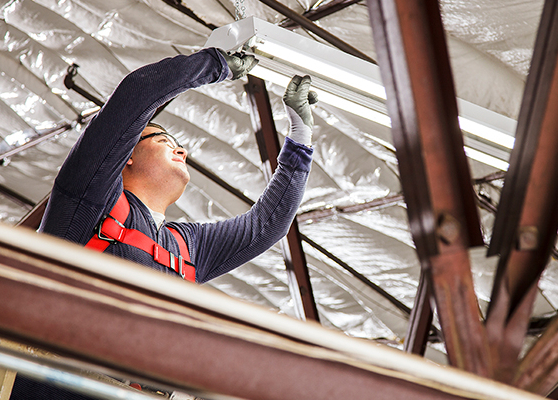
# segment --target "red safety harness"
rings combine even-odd
[[[130,206],[126,196],[122,193],[109,215],[105,215],[96,228],[97,232],[89,241],[85,247],[93,249],[102,252],[108,247],[110,243],[118,242],[130,245],[144,251],[153,256],[154,261],[167,267],[178,273],[183,279],[194,282],[195,280],[195,268],[191,261],[187,245],[183,237],[173,228],[168,228],[178,242],[180,250],[180,254],[178,257],[161,246],[145,234],[137,230],[126,228],[121,221],[126,221],[130,210]]]

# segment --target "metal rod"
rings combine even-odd
[[[198,16],[189,8],[183,5],[180,0],[163,0],[165,3],[179,11],[211,30],[217,29],[217,26],[213,24],[206,22]]]
[[[57,135],[59,135],[73,128],[73,124],[65,123],[63,125],[47,130],[41,132],[35,137],[30,140],[24,144],[16,147],[1,154],[0,155],[0,160],[14,155],[20,152],[35,146]]]
[[[301,15],[312,21],[315,21],[325,17],[331,15],[348,7],[354,4],[362,2],[364,0],[333,0],[314,9],[305,12]],[[278,25],[286,29],[294,29],[300,26],[300,25],[293,21],[288,19]]]
[[[122,399],[127,400],[146,400],[150,399],[155,400],[162,398],[159,396],[149,395],[138,391],[117,386],[84,376],[74,372],[62,362],[25,355],[12,350],[0,348],[0,366],[10,369],[30,378],[88,396],[91,396],[96,399],[118,400]]]
[[[33,208],[34,202],[22,195],[5,186],[5,185],[0,184],[0,194],[1,194],[7,197],[12,201],[19,205],[20,206],[29,209]]]
[[[371,210],[377,208],[397,203],[404,201],[404,198],[402,194],[397,194],[377,199],[367,202],[341,206],[328,207],[328,206],[310,210],[303,212],[298,215],[297,220],[300,223],[310,220],[315,221],[333,216],[339,213],[343,214],[348,213],[354,213]]]
[[[275,0],[259,0],[263,3],[299,24],[299,25],[315,34],[327,42],[345,52],[369,62],[376,64],[376,61],[364,53],[318,26],[307,18],[302,16],[291,9]]]
[[[68,68],[64,80],[64,84],[66,88],[76,91],[79,94],[95,104],[100,107],[105,103],[101,100],[89,93],[87,91],[80,87],[75,83],[74,78],[77,74],[77,69],[80,67],[76,64],[71,64]]]

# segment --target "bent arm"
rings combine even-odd
[[[279,165],[267,187],[255,205],[246,213],[228,220],[207,224],[180,224],[180,228],[187,231],[185,236],[191,239],[190,247],[192,260],[196,267],[196,279],[199,283],[208,281],[227,272],[249,261],[265,251],[286,235],[302,200],[311,164],[312,149],[297,143],[288,137],[278,158]]]
[[[52,198],[40,228],[45,232],[68,238],[73,241],[84,242],[107,205],[111,207],[122,188],[121,172],[130,156],[145,126],[159,106],[190,88],[224,80],[229,72],[228,66],[220,53],[215,49],[206,49],[189,56],[179,55],[139,68],[125,77],[99,112],[89,124],[70,152],[55,181]],[[76,229],[80,231],[69,232]]]

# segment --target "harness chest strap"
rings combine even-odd
[[[168,228],[177,241],[180,249],[180,256],[176,256],[161,246],[145,234],[137,230],[127,228],[119,221],[125,221],[130,211],[130,207],[126,196],[122,193],[109,215],[105,216],[98,225],[97,234],[93,236],[85,246],[85,247],[102,252],[108,247],[110,243],[117,242],[127,244],[142,250],[153,256],[154,261],[167,267],[175,271],[184,279],[190,281],[195,282],[195,268],[191,261],[187,245],[183,237],[173,228]]]

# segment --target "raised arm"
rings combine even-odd
[[[248,212],[235,218],[211,224],[185,224],[181,226],[190,242],[192,260],[196,266],[196,277],[198,282],[205,282],[225,273],[247,262],[265,251],[286,235],[301,202],[311,165],[311,156],[313,151],[310,147],[313,121],[310,105],[317,101],[316,93],[310,91],[311,78],[295,76],[288,85],[283,99],[286,111],[291,124],[289,134],[278,158],[278,167],[266,189],[257,202]]]
[[[40,228],[42,231],[80,243],[84,243],[88,240],[93,228],[107,207],[111,208],[122,189],[121,173],[135,146],[143,129],[158,107],[187,89],[223,80],[230,72],[225,59],[216,49],[206,49],[189,56],[181,55],[139,68],[125,77],[115,90],[104,106],[90,123],[74,146],[56,178],[51,197]]]
[[[228,69],[217,49],[207,49],[188,56],[181,55],[139,68],[128,75],[123,79],[104,106],[86,128],[63,165],[55,184],[66,192],[96,204],[103,204],[106,192],[120,179],[120,174],[133,149],[136,144],[143,129],[158,107],[188,89],[223,80],[227,77]]]
[[[279,165],[267,187],[255,205],[246,213],[224,221],[206,224],[179,224],[178,228],[191,240],[189,244],[192,260],[196,267],[196,280],[201,283],[210,280],[231,270],[249,261],[271,247],[286,234],[295,216],[302,199],[311,165],[311,157],[313,149],[287,138],[278,159]]]

